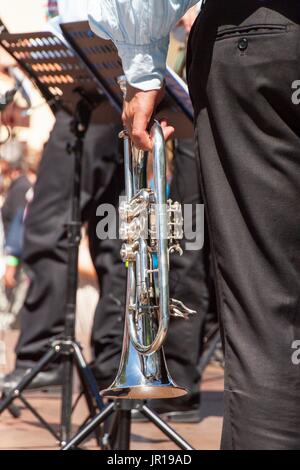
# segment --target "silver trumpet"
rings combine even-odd
[[[171,314],[186,319],[195,312],[187,308],[182,302],[169,298],[169,255],[175,252],[183,254],[178,240],[183,239],[183,220],[181,204],[167,200],[166,157],[166,149],[162,130],[159,123],[155,122],[152,128],[154,189],[148,188],[147,179],[148,153],[137,150],[132,144],[127,132],[123,131],[120,135],[124,141],[124,157],[126,198],[120,205],[120,235],[124,242],[121,252],[121,256],[127,267],[127,288],[124,337],[122,354],[118,374],[112,385],[100,393],[105,398],[122,398],[139,400],[177,397],[185,395],[187,391],[175,383],[170,376],[164,355],[163,346],[167,336]]]

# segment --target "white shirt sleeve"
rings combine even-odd
[[[118,49],[128,82],[133,86],[142,90],[159,89],[162,85],[166,71],[166,60],[168,49],[170,32],[178,21],[190,7],[196,4],[200,0],[88,0],[88,12],[91,29],[98,35],[105,39],[109,39],[113,41]]]

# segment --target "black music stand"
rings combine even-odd
[[[92,33],[87,22],[62,24],[62,31],[67,41],[77,53],[102,86],[103,91],[117,111],[121,112],[123,103],[123,95],[118,83],[118,78],[124,74],[121,61],[115,47],[112,42],[103,40]],[[83,442],[93,432],[113,415],[113,419],[108,421],[109,430],[102,440],[103,447],[113,450],[126,450],[130,449],[132,410],[137,410],[141,413],[181,449],[186,450],[192,450],[192,447],[152,410],[144,402],[120,399],[110,403],[104,411],[90,421],[62,450],[68,450],[73,449]],[[168,74],[167,96],[158,110],[157,117],[167,117],[169,122],[177,128],[177,137],[193,137],[192,108],[188,94],[176,80],[175,76]]]
[[[52,340],[48,351],[35,367],[29,370],[19,384],[5,396],[0,404],[0,414],[11,406],[14,400],[18,398],[59,442],[62,447],[70,439],[71,433],[73,378],[73,366],[76,366],[84,395],[90,412],[90,416],[95,416],[97,410],[102,411],[104,406],[99,394],[97,384],[83,356],[80,345],[76,340],[75,333],[76,298],[78,275],[78,252],[81,236],[81,218],[80,203],[81,181],[81,166],[84,140],[93,111],[97,107],[98,122],[118,121],[118,114],[114,111],[100,88],[96,80],[73,50],[52,33],[31,33],[18,35],[3,34],[0,38],[0,43],[8,53],[12,55],[28,76],[40,91],[53,110],[63,109],[74,117],[71,129],[75,139],[75,145],[69,144],[66,150],[74,155],[74,179],[71,210],[71,221],[67,224],[68,240],[68,280],[65,327],[63,335]],[[59,435],[55,430],[24,397],[23,393],[39,372],[61,356],[64,364],[64,378],[62,390],[61,422]]]

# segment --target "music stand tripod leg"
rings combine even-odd
[[[130,450],[131,435],[132,413],[131,415],[132,410],[140,406],[139,402],[123,399],[115,400],[115,409],[116,413],[113,420],[109,431],[107,435],[105,435],[105,440],[109,450]]]
[[[159,415],[152,410],[146,405],[144,405],[140,408],[140,412],[151,422],[158,428],[173,442],[182,450],[194,450],[192,446],[186,441],[173,429],[164,421],[159,417]]]
[[[58,354],[55,348],[56,347],[52,347],[43,357],[38,363],[35,367],[30,370],[26,374],[15,388],[10,391],[0,403],[0,415],[11,405],[14,400],[18,398],[23,391],[27,388],[34,379]]]
[[[80,202],[83,152],[84,140],[88,129],[91,116],[93,109],[93,104],[81,93],[81,98],[77,104],[74,119],[71,125],[71,130],[75,137],[75,144],[68,149],[74,156],[74,173],[71,203],[71,217],[70,221],[67,225],[68,249],[67,295],[66,308],[66,314],[64,336],[67,351],[64,362],[64,378],[62,394],[61,421],[61,446],[64,446],[69,440],[71,436],[71,425],[73,386],[74,346],[76,339],[75,326],[76,328],[76,307],[78,280],[78,267],[79,247],[81,239],[81,227],[82,223]]]
[[[110,433],[105,438],[104,445],[110,450],[130,450],[132,416],[131,411],[135,409],[139,410],[147,419],[159,429],[174,443],[182,450],[194,450],[194,448],[163,420],[161,419],[159,415],[149,408],[144,402],[125,400],[116,400],[107,407],[102,413],[97,416],[86,425],[62,450],[70,450],[79,445],[94,432],[96,428],[106,421],[115,411],[116,413],[111,428]]]
[[[130,450],[131,432],[131,410],[121,410],[117,412],[116,421],[117,419],[116,432],[116,436],[111,436],[111,450]]]
[[[113,426],[114,430],[109,437],[109,441],[111,450],[130,450],[131,432],[132,416],[131,411],[134,409],[138,410],[152,423],[159,429],[174,443],[182,450],[193,450],[193,447],[186,441],[173,429],[163,420],[162,420],[158,414],[153,411],[143,402],[136,400],[117,400],[115,406],[117,412],[116,421]]]
[[[116,404],[112,403],[106,407],[103,412],[98,415],[94,418],[74,437],[61,449],[64,450],[71,450],[79,445],[96,430],[97,427],[99,426],[107,419],[111,416],[115,409],[115,405]]]
[[[91,418],[94,418],[96,415],[96,409],[103,411],[105,407],[99,393],[98,386],[93,374],[90,369],[87,365],[81,350],[80,346],[76,343],[73,344],[74,352],[74,359],[77,370],[82,386],[83,394],[85,397]],[[95,438],[99,446],[101,446],[101,432],[99,426],[95,431]]]
[[[73,346],[74,350],[75,363],[83,386],[89,394],[91,398],[95,401],[96,406],[100,411],[104,410],[105,406],[100,396],[98,386],[94,376],[87,364],[82,353],[80,346],[75,342]]]

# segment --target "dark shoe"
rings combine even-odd
[[[151,400],[146,404],[149,408],[159,414],[161,418],[167,421],[177,423],[199,423],[201,420],[200,395],[197,395],[192,397],[188,396],[188,397],[184,399],[180,398],[178,399],[162,400]],[[138,422],[148,422],[147,418],[141,413],[137,410],[132,410],[132,417],[133,421]]]
[[[61,386],[63,382],[63,367],[58,365],[55,369],[48,371],[43,371],[38,374],[34,379],[26,388],[26,390],[45,389],[54,387]],[[5,395],[11,390],[17,387],[17,386],[27,373],[30,369],[25,369],[17,368],[12,372],[4,377],[2,387],[2,391]]]

